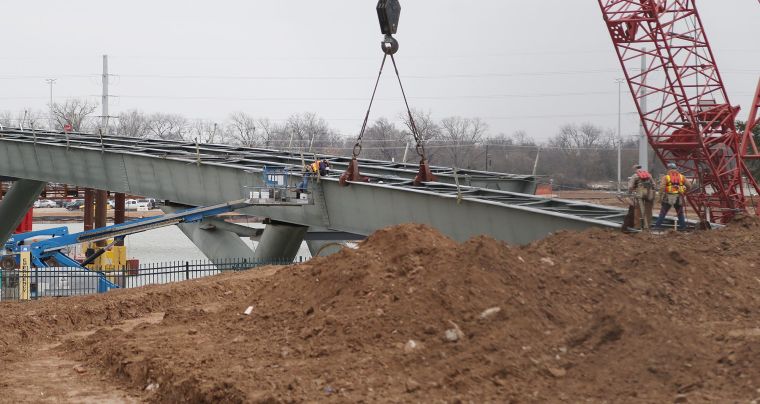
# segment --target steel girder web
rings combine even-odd
[[[744,195],[745,181],[757,191],[758,185],[744,163],[740,146],[741,135],[737,132],[735,121],[739,108],[731,105],[694,0],[598,0],[650,144],[663,164],[674,162],[695,185],[686,197],[701,219],[725,224],[739,212],[747,210],[747,201]],[[641,103],[645,98],[650,108],[644,111]]]

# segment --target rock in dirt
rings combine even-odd
[[[454,328],[448,329],[444,332],[444,338],[446,341],[453,342],[459,341],[465,337],[464,333],[457,324],[450,320],[448,321]]]
[[[455,342],[459,340],[460,339],[460,335],[457,331],[456,329],[447,329],[444,333],[444,339],[450,342]]]
[[[413,352],[418,349],[419,349],[419,343],[415,341],[410,339],[406,343],[403,348],[404,352],[409,353]]]
[[[491,307],[481,312],[480,317],[482,319],[486,319],[500,312],[502,308],[498,307]]]
[[[564,368],[551,366],[548,366],[547,369],[550,375],[556,378],[562,378],[566,376],[567,372]]]
[[[407,393],[411,393],[416,391],[420,389],[420,384],[416,381],[414,379],[408,378],[405,385],[406,391]]]

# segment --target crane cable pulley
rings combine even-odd
[[[367,181],[367,178],[359,175],[357,158],[361,152],[363,137],[366,131],[370,113],[373,105],[377,90],[388,56],[390,56],[404,101],[409,120],[409,126],[416,144],[415,150],[420,158],[420,168],[413,184],[417,186],[424,182],[436,181],[436,177],[431,172],[426,158],[422,135],[418,131],[402,82],[394,55],[398,51],[399,47],[397,40],[391,36],[396,33],[400,13],[400,6],[397,0],[379,0],[376,8],[382,32],[385,35],[380,47],[384,53],[370,100],[360,132],[352,151],[352,159],[345,173],[341,175],[340,180],[341,185],[348,185],[348,181]]]

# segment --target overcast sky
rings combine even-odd
[[[348,137],[357,135],[382,55],[374,0],[189,1],[169,0],[91,1],[27,0],[4,3],[0,32],[4,49],[0,61],[0,110],[46,109],[49,92],[45,77],[56,78],[54,100],[86,96],[99,102],[102,53],[110,56],[112,116],[126,110],[181,113],[187,117],[221,122],[230,112],[241,111],[278,121],[295,112],[315,112]],[[402,12],[397,38],[401,45],[397,60],[412,106],[432,113],[437,119],[449,116],[480,117],[488,122],[492,134],[523,131],[540,140],[552,136],[563,123],[590,121],[614,129],[617,121],[617,79],[622,74],[596,0],[459,0],[401,0]],[[701,0],[698,4],[733,104],[748,104],[760,74],[760,5],[754,0]],[[385,71],[372,117],[387,116],[397,120],[404,106],[390,70]],[[635,134],[638,124],[629,95],[624,97],[623,134]]]

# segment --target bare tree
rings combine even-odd
[[[161,139],[174,140],[181,140],[186,138],[188,126],[188,122],[186,118],[178,114],[153,113],[149,116],[148,131],[153,137]]]
[[[225,136],[224,131],[219,128],[217,123],[204,120],[196,120],[190,125],[189,132],[190,138],[195,139],[200,143],[224,143]]]
[[[363,143],[364,148],[363,155],[366,156],[386,160],[391,160],[399,158],[402,154],[406,141],[410,138],[407,132],[400,130],[386,118],[383,117],[378,119],[365,131]]]
[[[419,135],[423,143],[438,139],[441,134],[441,128],[432,117],[430,111],[426,112],[412,108],[412,116]],[[413,132],[411,122],[408,114],[402,114],[403,121],[410,133]],[[437,154],[435,148],[428,148],[426,152],[428,160],[432,161]],[[414,144],[411,147],[412,151],[416,145]]]
[[[4,127],[17,127],[18,125],[18,121],[14,116],[13,112],[7,110],[5,111],[0,112],[0,124]]]
[[[100,105],[85,98],[71,98],[62,103],[54,103],[52,106],[53,116],[57,123],[57,128],[62,129],[67,124],[71,125],[74,131],[79,132],[83,132],[92,130],[96,127],[87,121],[96,109]]]
[[[559,133],[549,140],[548,148],[542,156],[541,171],[548,173],[555,173],[555,179],[565,185],[581,187],[587,185],[589,181],[604,181],[612,179],[616,176],[616,163],[614,145],[612,132],[589,123],[578,125],[565,125],[561,127]]]
[[[149,118],[143,113],[137,110],[128,110],[119,115],[117,124],[115,126],[115,132],[118,136],[138,138],[146,138],[149,134]]]
[[[280,135],[283,131],[282,127],[272,122],[268,118],[257,119],[257,125],[261,131],[261,136],[263,141],[263,145],[268,148],[272,146],[272,142],[279,137],[281,137]],[[283,145],[278,145],[281,147]]]
[[[442,120],[441,127],[442,128],[440,137],[448,147],[444,148],[451,158],[451,161],[454,167],[463,167],[472,168],[475,151],[475,145],[482,140],[483,135],[487,129],[487,124],[478,118],[449,117]]]
[[[588,123],[584,123],[579,126],[570,124],[562,126],[559,133],[549,141],[550,145],[566,150],[571,150],[576,151],[580,149],[603,148],[610,147],[611,143],[611,137],[601,128]]]
[[[283,135],[288,138],[287,149],[299,149],[306,152],[312,152],[316,149],[320,149],[324,150],[335,146],[341,143],[340,138],[329,126],[325,120],[313,113],[293,114],[287,120],[284,127]]]
[[[534,139],[529,136],[526,131],[522,130],[517,130],[511,135],[507,138],[514,144],[520,146],[535,146],[537,145]]]
[[[230,115],[226,128],[229,137],[234,143],[249,147],[259,145],[261,141],[256,125],[255,119],[251,116],[243,112],[235,112]]]

